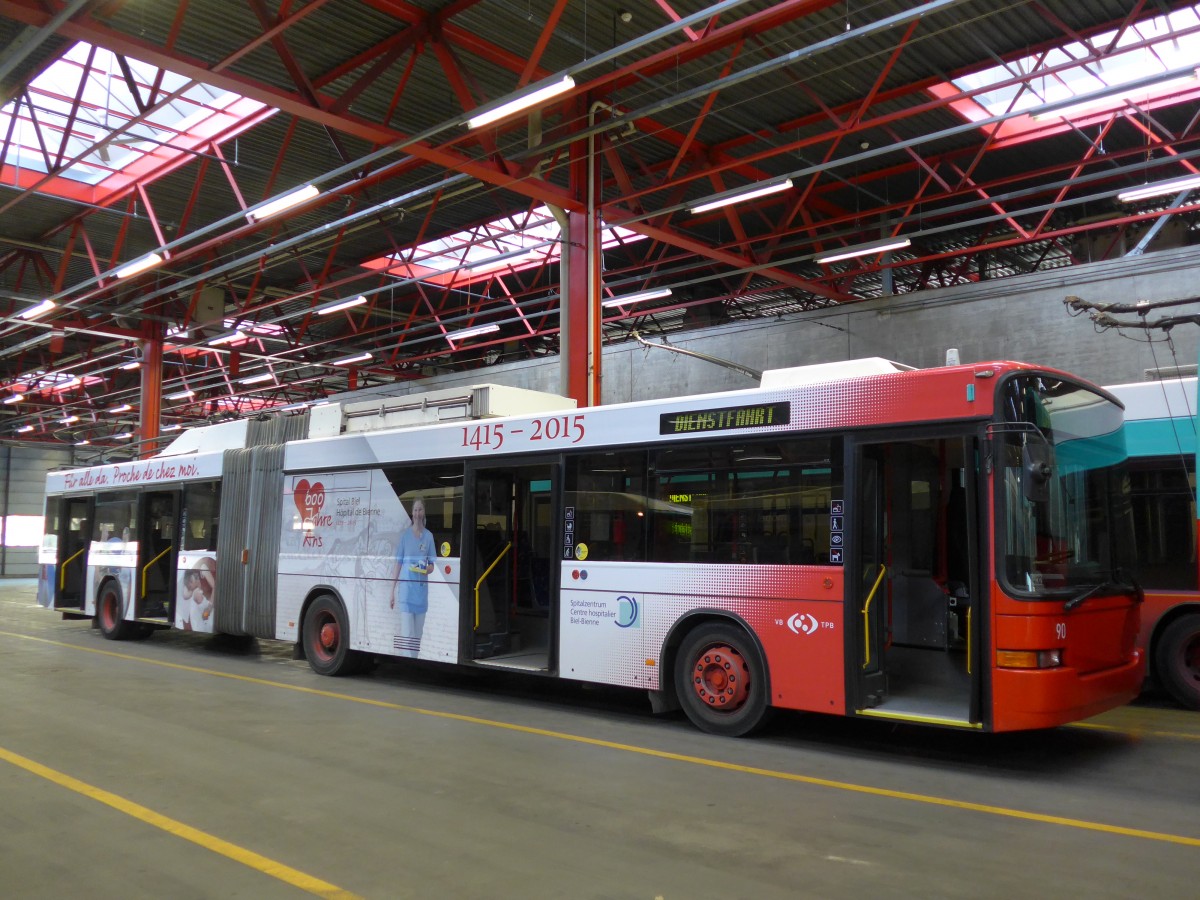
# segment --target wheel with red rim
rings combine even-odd
[[[1200,614],[1191,613],[1180,617],[1169,625],[1159,640],[1156,653],[1156,668],[1162,684],[1175,700],[1186,707],[1200,710]]]
[[[768,713],[765,669],[757,647],[747,631],[730,624],[711,623],[699,627],[684,640],[676,661],[675,686],[681,705],[694,724],[703,731],[729,736],[747,735],[763,725]]]
[[[349,629],[346,614],[340,602],[332,595],[322,595],[313,601],[304,618],[302,637],[305,654],[312,669],[319,674],[333,676],[345,675],[357,670],[358,655],[349,649]]]
[[[124,620],[124,605],[120,590],[114,582],[110,581],[103,586],[97,598],[96,622],[101,634],[108,640],[124,640],[130,638],[136,628],[136,623]]]

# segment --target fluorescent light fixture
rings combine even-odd
[[[235,329],[234,331],[221,335],[212,339],[207,342],[207,346],[217,346],[235,341],[246,337],[246,333],[239,329]]]
[[[133,437],[132,432],[124,432],[112,435],[112,439],[127,439]]]
[[[67,425],[72,424],[79,421],[79,416],[75,415],[69,415],[59,420],[61,424]]]
[[[171,394],[166,395],[165,399],[174,401],[175,400],[180,400],[189,399],[195,396],[195,391],[189,389]]]
[[[486,334],[494,333],[499,331],[499,325],[495,324],[488,324],[473,327],[454,332],[448,333],[445,336],[448,341],[458,341]]]
[[[1132,202],[1153,197],[1171,194],[1200,187],[1200,175],[1194,175],[1166,181],[1159,182],[1121,192],[1116,196],[1120,202]]]
[[[133,407],[129,404],[123,404],[113,407],[107,411],[111,414],[118,414],[131,411]]]
[[[275,377],[273,373],[267,373],[251,376],[239,379],[239,383],[244,384],[252,384],[261,383],[269,381],[273,381]]]
[[[183,426],[179,424],[172,424],[170,425],[163,426],[162,431],[173,431],[180,430]]]
[[[126,363],[120,366],[120,369],[125,370],[134,370],[139,369],[141,365],[140,361],[135,360]]]
[[[615,307],[638,302],[669,296],[673,293],[670,288],[659,288],[611,298],[606,300],[601,303],[601,307]]]
[[[90,440],[85,439],[75,443],[75,446],[86,446],[90,444]]]
[[[4,399],[3,403],[7,405],[15,404],[24,400],[24,394],[18,393],[13,393],[12,395]]]
[[[51,389],[54,393],[72,388],[81,384],[81,379],[77,377],[72,377],[67,380],[58,384],[52,386]]]
[[[16,429],[16,433],[27,433],[31,432],[35,430],[35,426],[31,425],[26,425]]]
[[[143,272],[160,264],[164,261],[164,257],[158,252],[152,252],[134,261],[127,264],[115,272],[116,278],[121,279],[128,278]]]
[[[754,199],[787,190],[791,189],[793,185],[790,178],[783,181],[748,190],[720,196],[712,200],[700,204],[691,208],[690,212],[694,214],[703,212],[728,205]]]
[[[478,112],[467,120],[468,129],[474,129],[502,119],[512,114],[536,105],[553,97],[571,90],[575,85],[574,80],[569,74],[560,79],[530,90],[492,108]]]
[[[351,299],[340,301],[327,306],[319,307],[314,311],[321,316],[332,314],[347,309],[367,303],[367,297],[360,295]]]
[[[373,355],[369,352],[365,352],[359,354],[332,361],[330,365],[349,365],[354,363],[366,361],[372,359]]]
[[[314,198],[320,194],[320,190],[313,185],[309,184],[281,196],[261,206],[246,213],[246,217],[252,222],[261,221]]]
[[[830,263],[909,247],[911,243],[910,238],[890,238],[849,247],[841,250],[815,257],[815,262],[822,264]]]
[[[57,305],[52,301],[47,299],[19,314],[19,318],[26,319],[32,319],[42,315],[54,309]]]

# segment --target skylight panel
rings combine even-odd
[[[119,174],[142,178],[210,140],[225,140],[274,111],[265,105],[127,56],[121,59],[109,51],[79,41],[30,82],[27,94],[0,107],[0,134],[13,134],[3,159],[6,181],[38,185],[40,190],[67,196],[83,196],[58,181],[98,187]],[[54,180],[43,185],[44,175],[53,172]],[[130,178],[123,178],[114,188],[127,186]],[[95,201],[104,199],[95,195],[85,198]]]
[[[547,207],[540,206],[527,213],[501,217],[481,226],[425,242],[408,251],[368,261],[363,267],[384,270],[397,277],[418,278],[436,283],[452,283],[460,285],[492,276],[499,271],[517,271],[558,259],[561,254],[560,228]],[[604,227],[601,233],[602,247],[610,247],[620,243],[626,244],[645,239],[643,235],[621,227]]]
[[[970,100],[952,101],[952,105],[968,119],[1036,112],[1043,107],[1054,109],[1078,97],[1085,101],[1098,94],[1098,104],[1091,112],[1116,109],[1129,100],[1153,105],[1193,83],[1200,88],[1194,72],[1200,57],[1200,3],[1121,29],[1092,36],[1089,46],[1077,40],[964,76],[933,90],[938,97],[978,90]],[[1095,49],[1116,46],[1101,59],[1094,61]],[[1129,92],[1121,92],[1121,85],[1131,85]],[[1164,80],[1146,83],[1161,74]],[[1027,130],[1027,123],[1017,128]]]

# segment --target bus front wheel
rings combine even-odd
[[[1200,709],[1200,614],[1191,613],[1181,617],[1169,625],[1159,641],[1156,660],[1158,672],[1163,685],[1175,700],[1190,709]]]
[[[320,675],[337,676],[351,674],[357,670],[358,654],[349,649],[349,629],[346,614],[341,604],[331,595],[322,595],[314,600],[305,614],[302,636],[305,654],[311,668]]]
[[[676,661],[675,682],[678,698],[689,719],[703,731],[724,736],[742,736],[750,734],[765,723],[768,711],[765,667],[750,635],[740,628],[726,623],[711,623],[697,628],[684,640]]]
[[[97,607],[96,618],[98,627],[102,635],[108,640],[125,640],[131,637],[137,624],[125,620],[122,599],[120,592],[114,584],[108,584],[101,591],[97,601]]]

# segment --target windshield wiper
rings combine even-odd
[[[1070,611],[1077,607],[1088,599],[1106,589],[1116,588],[1133,591],[1136,602],[1143,602],[1143,593],[1141,587],[1132,573],[1122,567],[1118,567],[1113,572],[1113,578],[1101,582],[1093,586],[1086,588],[1080,593],[1073,597],[1064,604],[1064,611]]]
[[[1124,585],[1112,580],[1105,580],[1091,587],[1085,589],[1080,593],[1073,597],[1064,604],[1064,611],[1070,611],[1077,607],[1088,599],[1105,589],[1125,587]]]

